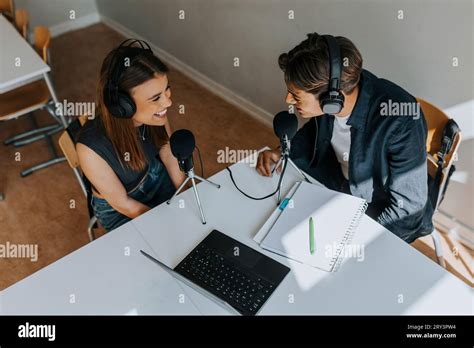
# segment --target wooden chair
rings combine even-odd
[[[4,15],[9,21],[13,22],[14,20],[14,5],[13,0],[0,0],[0,13]]]
[[[5,121],[17,118],[39,109],[41,109],[47,106],[50,100],[50,95],[49,90],[44,80],[39,80],[20,87],[2,94],[0,94],[0,121]]]
[[[51,39],[51,35],[50,31],[47,27],[41,26],[36,26],[34,29],[34,47],[38,54],[42,57],[45,62],[49,64],[50,57],[49,50]]]
[[[0,94],[0,121],[10,120],[44,107],[50,102],[50,93],[48,88],[46,82],[42,79],[20,87],[6,93]],[[35,27],[35,48],[46,63],[49,59],[49,53],[48,49],[50,44],[50,37],[49,30],[44,27]]]
[[[5,121],[19,118],[20,116],[30,115],[34,129],[14,136],[4,141],[5,146],[12,144],[17,147],[29,144],[42,139],[48,139],[52,135],[59,132],[64,129],[58,116],[56,115],[54,102],[51,97],[49,89],[45,80],[41,79],[2,94],[0,94],[0,121]],[[35,46],[40,52],[41,57],[47,62],[49,59],[50,34],[48,29],[44,27],[37,27],[35,30]],[[41,128],[37,128],[32,112],[45,108],[58,123]],[[54,146],[50,143],[51,150],[54,154],[53,159],[37,165],[22,172],[20,176],[26,176],[38,170],[66,160],[63,156],[62,158],[56,156]]]
[[[68,163],[72,169],[80,185],[82,190],[85,195],[86,199],[88,199],[88,195],[87,191],[86,186],[82,177],[80,169],[80,164],[78,158],[74,139],[81,126],[87,121],[87,116],[81,116],[78,120],[72,121],[67,130],[63,132],[59,139],[59,145],[66,158]],[[97,222],[97,218],[95,216],[91,216],[87,229],[90,241],[94,241],[95,237],[93,229]],[[90,203],[88,201],[88,206]]]
[[[435,106],[420,98],[416,98],[424,114],[428,130],[427,141],[426,145],[428,173],[431,178],[435,178],[438,168],[439,151],[441,150],[443,131],[450,118],[445,113]],[[442,170],[441,178],[436,203],[433,207],[434,211],[437,211],[442,197],[445,190],[448,178],[448,174],[455,159],[458,148],[461,141],[461,132],[456,132],[453,143],[445,156],[444,166]],[[439,235],[436,229],[433,229],[431,236],[433,240],[436,254],[439,263],[442,267],[446,267]]]
[[[29,17],[28,12],[24,9],[17,9],[15,12],[15,24],[17,29],[27,42],[28,40],[29,42],[29,32],[28,28],[29,24]]]

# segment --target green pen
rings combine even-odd
[[[314,254],[315,249],[314,236],[314,225],[312,217],[310,217],[309,222],[309,239],[310,253],[313,254]]]

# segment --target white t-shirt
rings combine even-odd
[[[347,180],[349,177],[348,173],[349,161],[349,156],[351,140],[350,125],[345,125],[350,115],[347,116],[341,117],[335,116],[333,130],[331,139],[331,143],[338,161],[340,163],[343,175]]]

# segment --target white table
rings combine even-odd
[[[201,240],[214,228],[250,246],[290,267],[291,272],[263,308],[260,314],[472,314],[472,291],[466,284],[365,215],[352,242],[365,245],[365,259],[361,262],[351,258],[335,273],[327,273],[290,260],[261,249],[252,238],[275,208],[277,198],[258,201],[248,199],[235,190],[226,171],[222,171],[209,179],[223,186],[220,190],[206,184],[199,184],[200,197],[203,202],[208,225],[202,225],[192,192],[188,191],[180,197],[184,200],[186,209],[180,209],[176,200],[171,207],[162,205],[131,221],[164,263],[173,267]],[[244,191],[258,197],[273,191],[276,186],[278,177],[270,179],[259,176],[248,164],[240,163],[233,166],[234,178]],[[283,192],[287,192],[295,180],[300,180],[293,168],[289,166],[283,182]]]
[[[472,314],[472,291],[470,287],[365,215],[352,242],[365,245],[365,259],[361,263],[352,258],[342,264],[338,272],[328,273],[289,260],[259,248],[252,238],[276,206],[276,198],[259,201],[249,200],[235,190],[226,171],[222,171],[209,179],[222,185],[221,190],[202,182],[198,186],[208,224],[202,226],[192,190],[188,190],[177,196],[172,205],[162,204],[112,232],[6,289],[0,295],[0,313],[8,314],[83,313],[136,313],[151,313],[160,314],[167,311],[193,314],[193,308],[204,314],[229,314],[226,310],[190,288],[165,275],[161,268],[137,253],[141,247],[172,268],[213,229],[217,229],[290,267],[291,271],[262,309],[260,314],[437,314]],[[259,197],[274,190],[278,178],[261,178],[248,164],[240,163],[232,166],[236,181],[247,192]],[[184,308],[172,300],[164,310],[159,293],[173,299],[182,290],[194,306]],[[293,168],[288,167],[283,186],[285,193],[298,178]],[[66,301],[72,291],[82,294],[74,307]],[[124,245],[130,245],[133,257],[125,258],[121,255]],[[186,203],[184,208],[178,207],[181,199]]]
[[[132,224],[127,224],[85,246],[12,286],[0,294],[0,314],[32,314],[63,315],[104,314],[115,315],[126,314],[130,315],[143,314],[200,314],[193,303],[186,298],[182,301],[180,295],[186,293],[170,274],[145,259],[139,251],[141,249],[156,257],[145,241],[139,235]]]
[[[0,54],[0,94],[4,93],[31,82],[44,78],[46,82],[52,98],[55,103],[58,103],[58,99],[48,74],[51,69],[16,30],[13,26],[4,16],[0,15],[0,41],[1,45]],[[67,127],[67,123],[63,115],[59,114],[60,121],[64,127]],[[35,110],[24,110],[17,115],[18,116]]]

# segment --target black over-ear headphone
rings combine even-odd
[[[130,118],[136,113],[136,107],[135,103],[129,94],[125,91],[120,90],[118,85],[121,76],[128,66],[125,66],[125,58],[130,63],[132,59],[140,53],[153,54],[151,47],[145,41],[134,39],[127,39],[120,44],[114,51],[110,64],[108,74],[108,78],[104,88],[103,96],[105,105],[110,113],[112,115],[118,118]],[[141,47],[132,46],[134,43],[138,43]]]
[[[334,37],[330,35],[322,35],[326,42],[328,47],[330,70],[330,78],[328,87],[328,91],[322,93],[319,98],[321,108],[324,113],[333,115],[338,113],[343,109],[345,97],[340,90],[340,83],[342,70],[341,53],[340,47]]]

